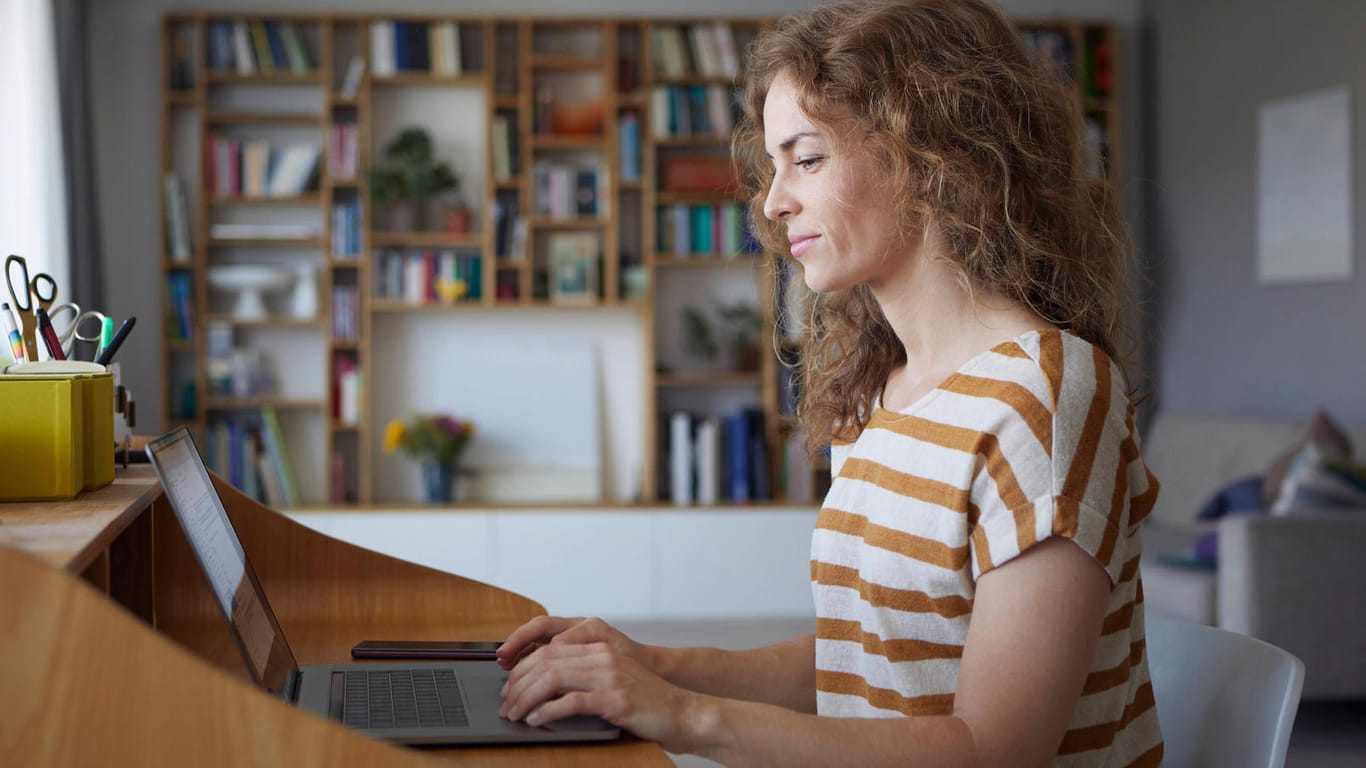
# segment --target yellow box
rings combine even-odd
[[[114,475],[113,408],[113,375],[84,368],[74,373],[61,372],[76,366],[34,368],[34,372],[0,375],[0,500],[6,501],[72,498],[83,490],[92,490],[111,483]]]

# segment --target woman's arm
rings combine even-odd
[[[1052,539],[979,578],[970,629],[960,668],[952,716],[875,719],[834,719],[803,714],[781,707],[702,694],[672,685],[605,643],[551,647],[533,653],[514,669],[505,692],[505,716],[538,725],[573,714],[598,714],[639,736],[661,742],[669,751],[698,753],[729,765],[1007,765],[1046,765],[1052,762],[1079,698],[1098,641],[1110,583],[1101,566],[1072,542]]]
[[[816,710],[815,681],[815,637],[809,634],[782,643],[746,651],[728,651],[711,648],[677,648],[655,647],[655,672],[670,683],[695,692],[726,698],[777,705],[794,711],[814,714]]]
[[[741,651],[728,651],[711,648],[672,648],[638,643],[599,619],[539,617],[510,634],[498,652],[503,667],[512,669],[517,661],[545,645],[577,645],[604,644],[621,656],[635,661],[648,671],[681,688],[714,696],[773,704],[803,712],[815,713],[814,636],[807,635],[766,647]]]

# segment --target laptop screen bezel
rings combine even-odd
[[[249,673],[258,685],[283,698],[293,697],[299,670],[297,661],[241,542],[188,429],[182,425],[149,443],[145,450],[162,484],[164,493],[174,513],[189,546],[201,568],[206,584],[213,594],[211,598],[223,615]],[[244,639],[228,608],[218,598],[208,572],[209,566],[201,549],[190,533],[183,509],[166,482],[166,469],[160,461],[160,452],[182,440],[189,446],[195,470],[208,489],[216,510],[224,523],[243,567],[245,580],[253,591],[267,621],[272,635],[272,642],[264,670],[259,672],[248,650]],[[282,651],[288,665],[270,664],[276,657],[275,648]]]

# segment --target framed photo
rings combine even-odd
[[[550,272],[550,298],[553,303],[564,304],[592,304],[597,302],[599,294],[598,279],[599,234],[593,232],[555,232],[548,237],[548,252]]]

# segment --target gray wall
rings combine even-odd
[[[156,433],[162,426],[163,403],[159,345],[162,336],[158,245],[159,113],[159,22],[162,12],[177,10],[264,12],[419,12],[479,15],[533,14],[552,17],[579,14],[607,16],[702,16],[706,14],[772,16],[814,5],[810,0],[692,0],[684,4],[671,0],[589,0],[575,5],[558,0],[481,0],[472,3],[444,0],[284,0],[270,4],[254,0],[91,0],[89,44],[99,200],[110,310],[115,317],[139,315],[138,331],[120,353],[126,382],[139,401],[140,433]],[[1075,18],[1114,21],[1120,25],[1124,159],[1127,175],[1143,166],[1136,99],[1142,88],[1135,46],[1139,0],[1000,0],[1000,4],[1017,18]],[[1126,193],[1134,187],[1131,179],[1124,184],[1131,218],[1139,218],[1139,196]]]
[[[1143,21],[1152,41],[1150,82],[1157,97],[1149,103],[1150,171],[1146,241],[1158,276],[1157,396],[1160,408],[1246,415],[1302,417],[1322,406],[1345,422],[1366,422],[1366,333],[1366,281],[1360,256],[1366,223],[1366,189],[1353,190],[1354,277],[1348,282],[1268,287],[1256,283],[1257,113],[1264,102],[1341,84],[1352,89],[1352,177],[1361,179],[1366,161],[1366,98],[1366,55],[1360,41],[1366,26],[1366,4],[1345,0],[1201,0],[1148,0]]]

